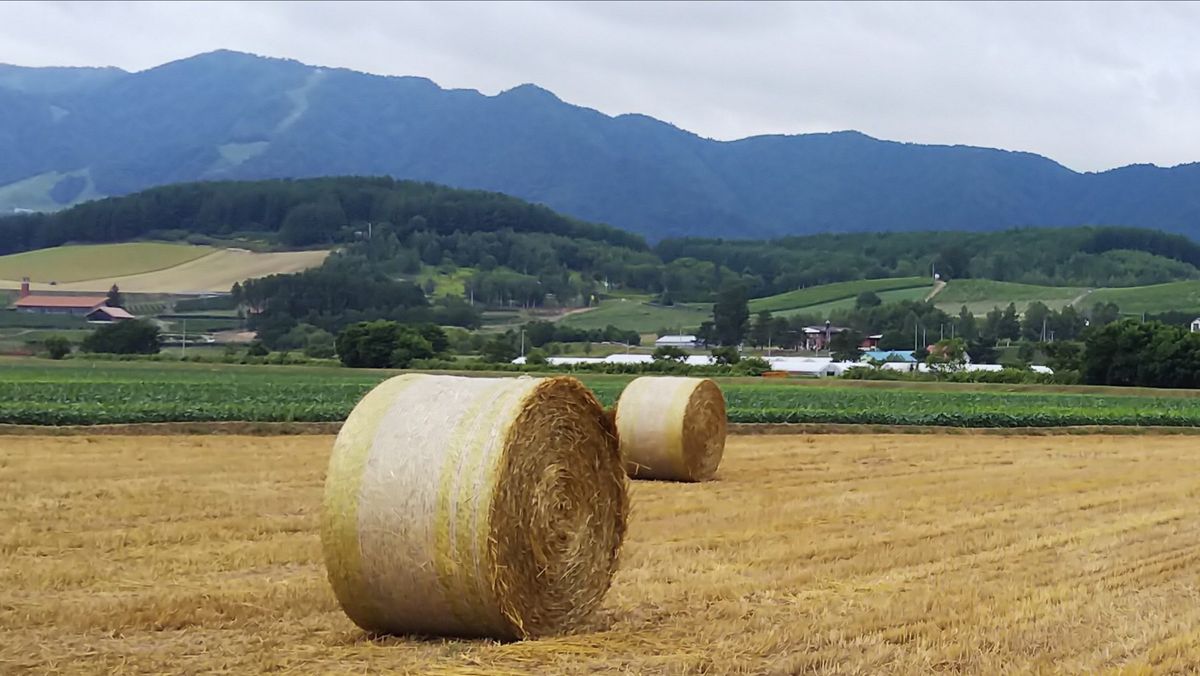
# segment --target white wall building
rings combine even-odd
[[[693,348],[699,346],[699,341],[695,335],[664,335],[656,339],[655,346],[660,347],[668,346],[684,348]]]

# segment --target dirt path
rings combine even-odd
[[[947,284],[945,281],[939,279],[935,281],[933,287],[924,299],[925,302],[929,302],[940,293],[943,291]]]
[[[1088,296],[1094,292],[1094,289],[1088,289],[1078,296],[1073,299],[1066,304],[1073,307],[1078,303],[1084,300]]]

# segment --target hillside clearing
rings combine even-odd
[[[711,306],[703,304],[678,304],[667,306],[648,303],[635,298],[603,300],[595,309],[569,314],[560,321],[564,324],[583,329],[603,329],[610,325],[640,333],[655,333],[662,329],[668,329],[672,333],[681,332],[685,334],[694,332],[702,322],[712,319]]]
[[[156,258],[142,263],[142,271],[130,263],[124,271],[113,272],[114,263],[94,268],[88,257],[76,259],[80,270],[76,275],[86,279],[51,286],[45,283],[34,283],[33,288],[38,291],[103,292],[116,283],[125,293],[195,293],[228,292],[233,283],[274,274],[294,273],[320,265],[329,254],[326,250],[311,251],[259,253],[236,249],[215,249],[178,245],[162,244],[166,251],[173,254],[180,249],[186,250],[190,257],[174,261],[162,268],[162,259]],[[0,288],[14,289],[19,286],[19,275],[14,279],[0,280]],[[129,245],[101,245],[107,247],[143,246],[147,244]],[[44,253],[55,249],[49,249],[16,256]],[[143,251],[139,256],[147,257],[155,254]]]
[[[13,437],[0,444],[4,566],[0,568],[0,664],[14,670],[75,672],[292,671],[307,673],[403,672],[408,673],[795,673],[832,670],[847,673],[1009,672],[1194,671],[1200,666],[1200,506],[1192,439],[1168,437],[1077,437],[829,436],[731,437],[718,481],[709,484],[633,483],[630,528],[619,571],[599,615],[578,635],[519,643],[367,637],[341,613],[326,582],[316,527],[331,437]]]

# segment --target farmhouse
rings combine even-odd
[[[814,351],[826,350],[833,337],[849,330],[848,328],[832,326],[827,323],[825,326],[808,326],[803,329],[804,337],[804,349]]]
[[[656,347],[672,346],[673,347],[688,348],[700,347],[700,343],[695,335],[665,335],[656,339],[655,344]]]

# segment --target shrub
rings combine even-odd
[[[101,327],[85,338],[81,346],[82,350],[86,352],[122,354],[157,354],[160,350],[160,331],[156,324],[146,320],[127,320]]]
[[[71,343],[67,338],[57,335],[47,336],[43,341],[43,346],[51,359],[58,360],[62,359],[71,353],[72,349]]]

